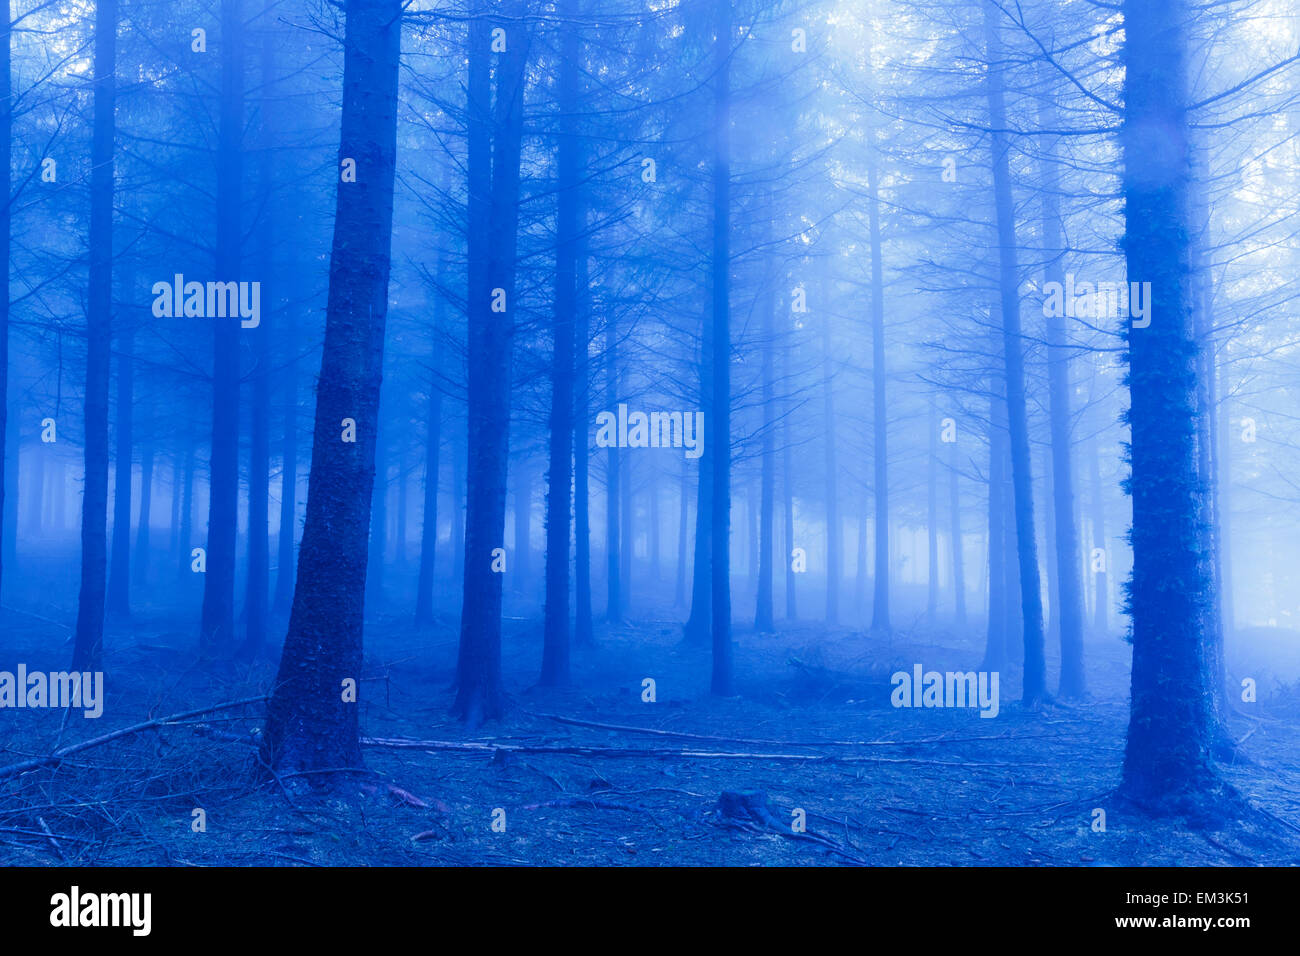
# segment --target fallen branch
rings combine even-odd
[[[195,710],[152,719],[85,741],[63,747],[45,756],[37,757],[0,767],[0,780],[42,767],[57,764],[70,755],[120,739],[127,736],[201,715],[266,701],[268,697],[264,695],[211,706]]]
[[[452,752],[495,756],[499,754],[551,754],[598,757],[663,757],[683,759],[768,760],[816,763],[920,764],[930,766],[1001,769],[1048,768],[1055,765],[1038,763],[985,763],[938,761],[921,758],[890,758],[853,755],[838,755],[740,752],[662,748],[624,748],[574,745],[568,746],[519,745],[392,738],[361,738],[362,745],[398,749],[419,749],[431,752]]]
[[[630,725],[610,724],[544,713],[534,713],[535,716],[570,725],[621,732],[626,732],[683,739],[753,746],[793,746],[814,748],[825,746],[859,747],[880,746],[908,746],[926,744],[944,744],[999,740],[1052,739],[1077,735],[1059,734],[1025,735],[1016,736],[1008,733],[981,736],[961,737],[936,737],[911,740],[827,740],[810,742],[716,736]]]

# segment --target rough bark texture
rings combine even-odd
[[[361,678],[367,537],[374,480],[375,452],[390,267],[401,3],[397,0],[347,0],[344,48],[343,112],[339,157],[356,159],[357,182],[338,183],[324,343],[318,388],[306,516],[289,627],[267,716],[266,741],[271,765],[280,773],[362,767],[357,703],[345,700],[344,682]],[[341,442],[341,419],[355,418],[357,442]]]

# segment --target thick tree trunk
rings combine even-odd
[[[401,12],[401,0],[346,0],[342,124],[339,156],[357,159],[357,182],[338,183],[324,344],[319,378],[306,516],[290,622],[272,697],[268,705],[265,740],[269,765],[279,774],[361,768],[357,691],[361,677],[367,542],[372,496],[390,266]],[[356,420],[356,442],[341,442],[341,419]]]
[[[1206,494],[1196,461],[1196,360],[1188,208],[1191,173],[1187,110],[1186,23],[1189,13],[1185,0],[1167,0],[1159,4],[1125,0],[1125,123],[1122,141],[1125,164],[1123,183],[1127,272],[1133,281],[1150,281],[1151,325],[1127,329],[1131,481],[1133,570],[1128,590],[1132,630],[1131,713],[1121,787],[1121,793],[1152,810],[1180,811],[1197,809],[1221,784],[1210,758],[1215,722],[1205,639],[1206,608],[1210,603],[1211,562],[1201,530]]]

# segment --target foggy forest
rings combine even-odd
[[[3,284],[0,306],[0,862],[12,865],[1092,866],[1285,864],[1300,861],[1300,11],[1282,0],[6,0],[0,23]]]

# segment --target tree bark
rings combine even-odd
[[[339,770],[362,767],[357,698],[348,699],[344,682],[361,678],[367,538],[372,497],[390,265],[401,22],[401,0],[346,0],[342,121],[339,157],[356,159],[357,182],[338,182],[324,344],[319,378],[306,515],[289,626],[272,697],[268,705],[265,738],[268,762],[277,773]],[[355,418],[357,442],[341,442],[341,420]]]

